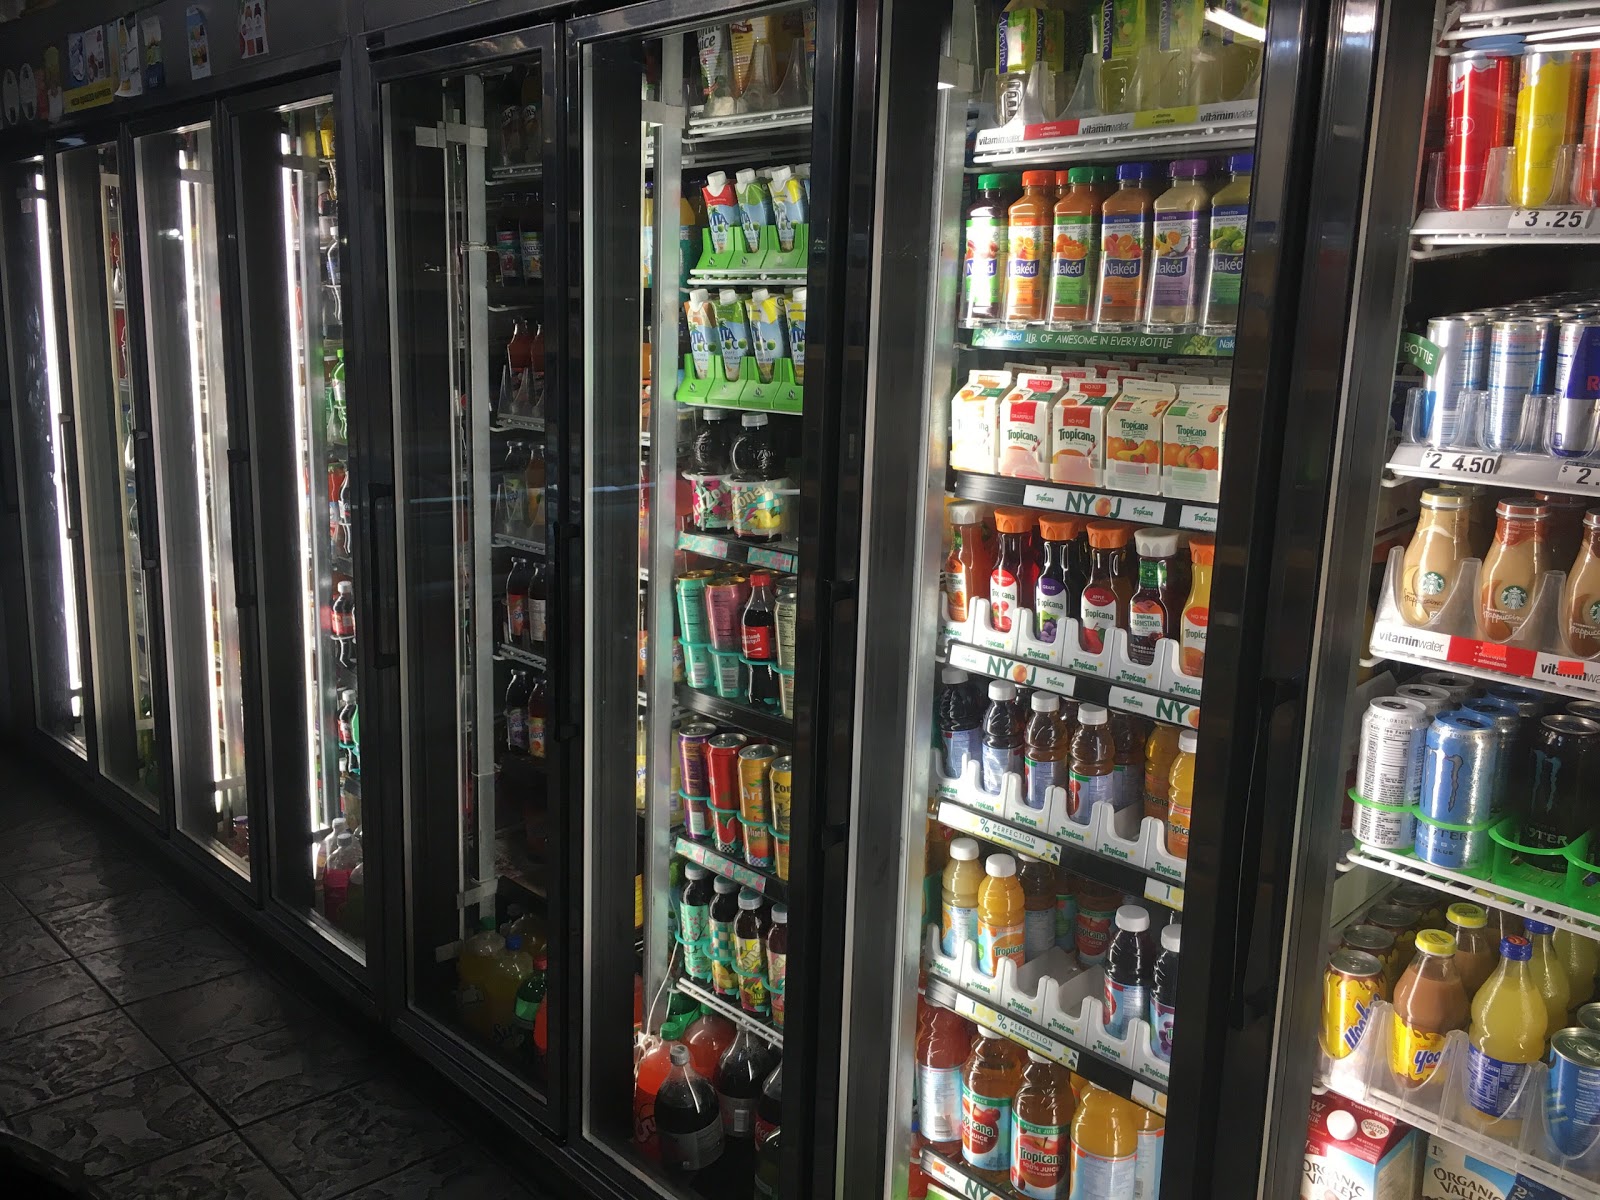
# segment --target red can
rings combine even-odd
[[[740,780],[738,768],[738,753],[747,740],[746,735],[734,731],[713,736],[707,744],[706,752],[709,795],[712,807],[735,811],[739,810],[740,794]]]
[[[1447,114],[1439,199],[1443,209],[1462,211],[1477,206],[1483,194],[1489,150],[1511,144],[1515,118],[1518,77],[1518,59],[1498,52],[1466,51],[1449,56]]]
[[[1581,144],[1579,153],[1580,165],[1573,203],[1593,207],[1600,203],[1600,50],[1577,53],[1577,62],[1586,72],[1585,99],[1577,139]]]

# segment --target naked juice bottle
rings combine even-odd
[[[1148,263],[1150,247],[1153,197],[1146,184],[1152,169],[1149,163],[1123,163],[1117,168],[1118,190],[1103,202],[1100,229],[1099,287],[1095,321],[1097,328],[1113,331],[1136,326],[1145,318]]]
[[[996,508],[994,515],[998,536],[998,545],[994,565],[990,574],[989,597],[992,625],[997,632],[1010,632],[1017,608],[1034,609],[1035,588],[1039,566],[1036,556],[1032,552],[1032,535],[1036,522],[1034,514],[1022,509]]]
[[[1154,201],[1152,226],[1153,272],[1148,288],[1147,327],[1152,330],[1171,331],[1197,327],[1201,318],[1202,248],[1208,243],[1211,205],[1210,192],[1203,181],[1210,168],[1206,159],[1183,159],[1169,165],[1173,185]]]
[[[1008,255],[1007,198],[1015,191],[1017,175],[985,174],[978,176],[978,195],[967,216],[962,301],[959,321],[964,326],[996,325],[1002,319],[1006,289],[1006,263]]]
[[[1119,522],[1094,522],[1089,525],[1087,533],[1092,555],[1090,578],[1082,593],[1079,617],[1082,623],[1080,637],[1083,650],[1097,654],[1101,653],[1110,640],[1109,630],[1114,627],[1127,628],[1133,583],[1126,564],[1128,542],[1132,539],[1130,527]]]
[[[1575,561],[1571,565],[1562,594],[1559,621],[1563,636],[1570,651],[1579,656],[1592,659],[1600,655],[1600,509],[1587,511],[1583,519],[1583,540]]]
[[[1053,328],[1070,328],[1089,323],[1093,318],[1093,302],[1097,265],[1101,199],[1094,186],[1094,168],[1079,167],[1055,174],[1060,195],[1053,209],[1053,238],[1049,322]]]
[[[1005,318],[1006,326],[1019,327],[1042,322],[1047,315],[1048,267],[1051,257],[1055,175],[1054,171],[1027,171],[1022,174],[1023,195],[1008,208],[1008,245]]]

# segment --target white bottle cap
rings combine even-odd
[[[769,299],[770,295],[768,289],[761,287],[756,287],[751,294],[751,299],[758,303],[764,302]]]
[[[1018,852],[1016,856],[1022,863],[1033,863],[1041,861],[1038,858]]]
[[[1036,689],[1031,696],[1031,709],[1035,712],[1054,712],[1059,710],[1060,704],[1059,699],[1055,694]]]
[[[778,166],[771,168],[769,178],[773,184],[781,185],[793,176],[793,172],[791,168],[787,166]]]
[[[1027,1054],[1028,1059],[1032,1062],[1043,1064],[1052,1064],[1053,1060],[1039,1054],[1030,1050]]]
[[[704,408],[702,412],[703,419],[707,421],[719,421],[727,419],[732,414],[732,410],[715,408]]]
[[[997,853],[989,856],[985,863],[985,871],[988,876],[998,878],[1006,878],[1015,876],[1017,868],[1015,859],[1009,854]]]
[[[774,924],[786,924],[788,920],[788,911],[786,905],[774,905],[771,911],[771,919]]]
[[[1172,923],[1162,928],[1160,941],[1162,949],[1176,954],[1180,952],[1181,944],[1181,923]]]
[[[738,302],[738,294],[733,288],[724,288],[719,291],[719,303],[724,305]]]
[[[978,523],[981,519],[981,511],[978,505],[970,503],[957,503],[947,506],[947,515],[949,522],[953,525],[970,525]]]
[[[715,171],[708,174],[704,191],[717,192],[721,191],[727,182],[727,174],[722,171]]]
[[[1196,731],[1188,730],[1180,731],[1179,747],[1181,752],[1196,753],[1198,746],[1198,735]]]
[[[997,680],[989,682],[988,691],[988,696],[991,700],[1004,701],[1009,701],[1015,698],[1016,692],[1015,685],[1006,681]]]
[[[804,306],[807,298],[807,288],[802,286],[792,289],[789,293],[792,299]]]
[[[959,861],[973,861],[978,857],[979,849],[977,840],[967,837],[961,837],[953,840],[949,848],[949,858]]]
[[[702,288],[698,288],[690,290],[689,297],[690,303],[697,306],[709,302],[709,290]]]
[[[766,415],[762,413],[750,413],[746,412],[741,417],[741,423],[743,427],[758,427],[768,425],[768,419]]]
[[[1108,720],[1108,711],[1104,706],[1086,703],[1079,706],[1078,721],[1080,725],[1099,725],[1106,724]]]
[[[968,679],[967,673],[957,668],[946,667],[941,670],[941,682],[948,685],[956,685],[965,683]]]
[[[1157,527],[1137,529],[1134,536],[1137,551],[1140,556],[1148,558],[1169,558],[1175,556],[1178,550],[1178,539],[1175,532]]]
[[[755,169],[745,168],[737,171],[735,176],[736,184],[741,189],[755,182],[756,175]]]
[[[1137,933],[1146,931],[1149,927],[1149,916],[1145,910],[1135,905],[1123,905],[1116,910],[1115,923],[1119,929]]]

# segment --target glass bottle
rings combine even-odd
[[[994,514],[998,537],[998,548],[990,579],[989,597],[992,625],[997,632],[1010,632],[1017,608],[1034,609],[1038,564],[1030,545],[1037,518],[1028,510],[999,508]]]
[[[1560,627],[1568,649],[1574,654],[1590,659],[1600,656],[1600,510],[1591,510],[1583,517],[1583,540],[1575,560],[1570,567],[1563,590],[1560,613]]]
[[[968,620],[970,599],[983,593],[991,570],[988,549],[983,536],[982,510],[977,504],[957,503],[947,507],[947,514],[952,531],[951,547],[945,563],[943,586],[946,616],[949,621],[959,623]]]
[[[1405,553],[1402,569],[1400,603],[1401,617],[1412,626],[1424,626],[1441,608],[1464,559],[1471,557],[1468,529],[1471,508],[1469,496],[1458,488],[1440,487],[1422,492],[1418,524]]]
[[[1493,542],[1484,560],[1479,580],[1477,621],[1479,637],[1502,642],[1516,633],[1525,621],[1537,586],[1551,564],[1548,560],[1548,507],[1531,496],[1513,496],[1496,504],[1497,525]]]
[[[1165,563],[1177,552],[1177,535],[1154,529],[1145,529],[1135,532],[1135,542],[1139,557],[1138,587],[1129,601],[1129,657],[1136,663],[1147,666],[1154,663],[1159,640],[1172,635],[1173,613]]]
[[[1080,636],[1083,649],[1096,654],[1101,653],[1109,641],[1112,627],[1128,628],[1128,607],[1134,587],[1125,563],[1131,530],[1121,522],[1091,522],[1087,531],[1092,557],[1090,577],[1081,595],[1080,618],[1082,624]]]

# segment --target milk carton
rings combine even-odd
[[[1345,1200],[1413,1200],[1422,1140],[1418,1132],[1386,1116],[1331,1092],[1312,1095],[1300,1196],[1302,1200],[1327,1200],[1329,1196]]]
[[[1175,398],[1176,387],[1168,383],[1122,378],[1121,395],[1111,407],[1106,420],[1104,487],[1145,494],[1160,494],[1163,432],[1162,417]]]
[[[1476,1158],[1463,1149],[1436,1137],[1430,1137],[1428,1144],[1421,1194],[1422,1200],[1562,1200],[1560,1194],[1544,1185],[1524,1178],[1502,1168]]]
[[[1051,481],[1096,489],[1102,486],[1105,451],[1105,416],[1113,401],[1113,390],[1105,381],[1077,380],[1056,404],[1052,417],[1051,456]]]
[[[1059,376],[1048,374],[1023,374],[1018,376],[1015,385],[1002,401],[1000,409],[998,474],[1009,477],[1043,480],[1050,478],[1052,409],[1056,399],[1066,389],[1066,381]]]
[[[1163,413],[1163,494],[1171,497],[1216,503],[1220,494],[1220,479],[1227,414],[1227,389],[1209,385],[1187,384],[1180,388],[1177,401]]]
[[[997,471],[999,448],[999,403],[1011,383],[1011,372],[974,370],[951,402],[951,429],[950,466],[957,469],[992,474]]]

